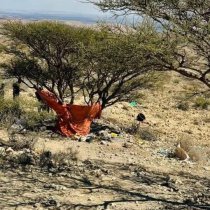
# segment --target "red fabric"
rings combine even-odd
[[[56,127],[58,131],[60,131],[62,135],[67,136],[71,136],[75,134],[86,135],[90,132],[90,126],[93,120],[93,119],[100,118],[102,108],[101,107],[100,103],[95,103],[94,105],[90,106],[86,106],[67,104],[60,104],[55,96],[55,95],[48,91],[40,90],[37,91],[37,92],[45,103],[56,112],[58,116],[58,120],[57,125]]]

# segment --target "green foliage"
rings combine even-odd
[[[55,116],[52,112],[50,113],[49,113],[45,111],[41,112],[33,111],[34,107],[36,110],[36,108],[33,103],[29,103],[29,102],[25,100],[25,104],[28,104],[27,109],[29,109],[29,111],[24,109],[23,105],[21,100],[16,99],[18,100],[1,99],[0,106],[0,125],[6,127],[8,127],[12,125],[17,119],[21,119],[24,123],[25,124],[23,126],[27,129],[31,130],[35,130],[42,125],[44,121],[55,121]]]
[[[62,102],[65,97],[67,89],[71,91],[72,98],[74,94],[73,88],[80,75],[79,66],[82,55],[82,51],[86,45],[91,44],[96,32],[88,28],[75,27],[55,22],[40,22],[26,23],[26,24],[19,22],[7,22],[3,24],[2,30],[2,34],[7,37],[8,41],[5,45],[5,52],[14,55],[9,64],[7,63],[2,66],[6,69],[8,76],[14,76],[29,80],[29,86],[38,85],[52,91]]]
[[[15,119],[20,117],[23,112],[23,110],[21,108],[18,100],[12,101],[14,100],[2,99],[1,98],[0,105],[0,124],[3,125],[12,125],[10,124],[14,123]]]
[[[105,107],[114,104],[115,102],[129,99],[134,91],[142,87],[147,87],[148,79],[152,74],[148,73],[154,70],[162,70],[165,68],[160,61],[159,57],[163,57],[166,51],[166,47],[164,39],[158,32],[154,30],[153,26],[146,23],[137,27],[135,31],[125,27],[125,28],[114,26],[104,26],[103,30],[108,30],[109,38],[102,39],[86,51],[87,59],[85,65],[88,70],[83,72],[86,77],[82,78],[82,85],[83,83],[85,92],[89,94],[88,103],[92,102],[96,97],[98,101],[100,98]]]
[[[198,97],[195,99],[194,106],[195,108],[206,109],[207,109],[210,104],[210,101],[207,99],[203,97]]]
[[[114,0],[97,0],[99,1],[92,1],[104,11],[118,11],[125,12],[125,14],[134,14],[145,17],[149,17],[154,20],[161,30],[165,34],[165,38],[171,40],[177,40],[172,43],[172,45],[168,45],[168,49],[173,53],[174,60],[172,62],[164,57],[161,60],[169,70],[173,70],[187,77],[199,80],[209,87],[210,87],[210,73],[209,69],[210,65],[209,57],[210,49],[210,17],[209,12],[210,4],[210,0],[198,0],[200,1],[190,0],[175,1],[173,0],[164,0],[160,1],[154,0],[143,1],[135,0],[118,1]],[[176,48],[173,48],[173,44],[175,44]]]
[[[39,112],[33,111],[29,111],[31,112],[27,112],[24,117],[26,125],[25,125],[27,129],[31,130],[35,130],[42,125],[43,125],[43,122],[47,120],[48,121],[55,121],[55,115],[53,113],[49,113],[45,111]]]
[[[172,62],[172,56],[170,56],[170,51],[173,46],[173,41],[169,42],[162,34],[156,31],[152,23],[145,21],[134,30],[128,27],[123,26],[101,25],[94,29],[70,26],[63,24],[51,22],[38,22],[32,23],[8,22],[3,24],[2,34],[10,40],[5,45],[5,52],[14,56],[9,63],[3,64],[8,76],[19,77],[29,86],[37,85],[43,87],[52,92],[57,96],[58,100],[63,101],[66,97],[70,97],[70,102],[74,103],[75,95],[79,90],[83,93],[84,99],[87,104],[91,104],[95,102],[102,101],[103,108],[120,101],[129,99],[136,90],[141,87],[145,88],[147,82],[144,78],[148,73],[154,70],[165,70],[166,68],[163,59]]]

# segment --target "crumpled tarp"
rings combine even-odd
[[[101,113],[102,109],[100,103],[96,103],[90,106],[75,105],[69,104],[63,104],[59,103],[55,95],[52,93],[48,91],[42,90],[37,90],[37,92],[43,101],[44,102],[57,113],[58,117],[58,121],[56,127],[57,130],[63,135],[68,137],[77,134],[85,136],[85,135],[89,134],[90,130],[90,126],[93,120],[93,119],[100,118]]]

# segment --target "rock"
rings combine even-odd
[[[42,132],[47,130],[47,127],[45,126],[41,126],[39,129],[39,131],[43,131]]]
[[[60,191],[68,189],[65,187],[65,186],[53,184],[45,184],[43,187],[47,189],[54,189]]]
[[[6,154],[6,149],[4,147],[0,147],[0,156],[5,156]]]
[[[46,201],[41,203],[46,207],[53,206],[59,207],[60,205],[55,199],[51,198],[50,198]]]
[[[92,140],[94,140],[96,136],[94,134],[90,134],[86,136],[86,142],[90,143],[94,141]]]
[[[19,132],[25,129],[24,128],[21,124],[13,124],[10,128],[11,130],[15,132]]]
[[[205,166],[207,167],[203,167],[206,171],[210,171],[210,166]]]
[[[14,154],[15,151],[10,147],[6,149],[6,153]]]
[[[87,136],[83,136],[79,138],[80,143],[81,142],[85,142],[87,138],[85,137]]]
[[[44,207],[43,209],[41,203],[36,203],[35,202],[34,207],[40,210],[44,209]]]
[[[101,141],[101,143],[99,144],[105,145],[109,144],[105,141]]]
[[[123,144],[123,147],[127,148],[131,148],[133,145],[131,143],[127,143],[127,142]]]
[[[106,130],[103,130],[99,132],[99,135],[102,140],[110,141],[111,139],[112,138],[110,133]]]

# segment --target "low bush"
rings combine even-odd
[[[150,141],[157,141],[158,137],[157,139],[157,135],[156,132],[149,128],[140,128],[138,129],[138,133],[139,137],[143,140]]]
[[[190,108],[188,103],[186,102],[180,102],[177,106],[177,108],[183,111],[186,111],[190,109],[188,108]]]
[[[26,129],[33,130],[35,130],[44,124],[44,121],[54,121],[55,119],[55,115],[52,113],[53,112],[49,113],[45,111],[39,112],[33,111],[29,111],[31,112],[27,112],[24,116],[25,121],[26,125],[25,124]]]
[[[195,99],[194,106],[195,108],[206,109],[207,109],[210,104],[210,100],[209,100],[204,97],[198,97]]]
[[[157,139],[158,141],[157,132],[148,127],[139,127],[139,125],[135,123],[134,123],[129,127],[124,130],[130,134],[137,136],[135,137],[139,137],[143,140],[150,141],[157,141]]]
[[[15,119],[20,118],[20,117],[23,113],[23,111],[20,106],[19,101],[17,100],[1,99],[0,106],[0,124],[3,125],[10,125],[14,123]]]

